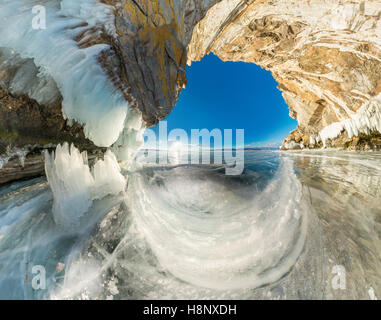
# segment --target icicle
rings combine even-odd
[[[45,169],[48,181],[54,196],[53,214],[56,223],[65,227],[77,225],[81,217],[87,212],[91,205],[93,200],[102,198],[110,194],[117,194],[124,191],[126,183],[125,178],[121,175],[119,166],[114,155],[111,151],[107,151],[103,160],[99,160],[94,166],[92,173],[88,165],[87,156],[86,152],[80,153],[78,149],[72,144],[69,150],[68,142],[62,145],[58,145],[55,153],[45,152]]]
[[[44,2],[48,26],[45,30],[34,30],[31,25],[34,17],[32,9],[36,2],[32,1],[18,0],[6,1],[2,0],[0,4],[0,47],[8,47],[19,53],[22,58],[32,58],[42,74],[49,74],[55,81],[63,97],[62,105],[64,117],[75,120],[84,125],[85,135],[98,146],[109,147],[116,141],[123,130],[129,107],[121,92],[112,85],[97,60],[99,53],[110,48],[107,44],[101,44],[81,49],[73,39],[80,33],[96,25],[106,26],[112,32],[111,8],[94,0],[79,1],[66,0],[62,1],[52,0]],[[83,27],[79,26],[88,23]]]
[[[326,139],[333,139],[339,136],[341,132],[345,129],[349,137],[357,136],[361,133],[369,134],[373,131],[381,132],[381,93],[358,110],[357,113],[350,118],[340,122],[336,122],[322,129],[319,134],[322,140],[324,148],[326,145]]]

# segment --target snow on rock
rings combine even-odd
[[[9,77],[2,75],[0,78],[0,87],[4,88],[10,91],[10,93],[16,96],[23,95],[27,95],[42,105],[50,105],[54,103],[59,95],[59,92],[53,79],[48,75],[41,74],[34,64],[32,59],[22,59],[19,54],[13,50],[8,48],[0,48],[0,69],[3,73],[6,70],[15,70],[14,75]]]
[[[53,213],[55,222],[65,227],[75,226],[79,223],[79,219],[85,214],[92,204],[92,200],[104,198],[107,195],[117,194],[125,190],[126,180],[120,172],[120,168],[114,155],[111,151],[107,151],[104,156],[104,160],[98,160],[92,169],[90,169],[86,152],[81,153],[74,145],[69,146],[67,142],[62,145],[58,145],[54,153],[45,152],[45,170],[48,181],[54,196]]]
[[[6,153],[1,156],[0,157],[0,171],[13,157],[17,156],[19,160],[21,166],[24,167],[25,163],[25,159],[29,152],[30,152],[29,148],[16,148],[12,149],[8,146]]]
[[[336,122],[322,129],[319,134],[321,139],[323,143],[323,147],[326,147],[326,141],[329,139],[333,139],[339,136],[344,129],[344,124],[341,122]]]
[[[292,140],[289,142],[284,144],[284,148],[287,150],[292,150],[299,149],[303,148],[300,146],[303,144],[296,143],[296,142]]]
[[[66,16],[70,16],[82,19],[86,21],[90,26],[94,26],[98,24],[103,24],[106,30],[110,35],[115,36],[117,35],[115,28],[114,19],[114,8],[105,4],[98,2],[95,0],[62,0],[60,13]]]
[[[97,61],[98,55],[103,51],[109,49],[109,45],[103,44],[97,44],[87,48],[79,48],[74,38],[97,24],[102,24],[109,32],[113,33],[110,7],[92,0],[81,1],[63,0],[48,0],[43,3],[46,11],[46,29],[40,29],[36,30],[32,28],[33,15],[33,7],[41,3],[36,1],[14,0],[1,0],[0,5],[0,47],[6,47],[11,48],[23,57],[33,59],[36,66],[40,68],[41,74],[47,74],[53,78],[63,97],[62,110],[65,118],[75,120],[84,125],[84,131],[87,137],[93,141],[97,146],[109,147],[117,140],[124,127],[124,122],[130,109],[121,92],[114,87]]]
[[[329,139],[333,139],[337,137],[345,130],[348,134],[349,138],[356,136],[360,133],[370,134],[372,131],[376,131],[381,132],[381,93],[374,98],[370,100],[367,104],[362,107],[354,114],[348,119],[338,122],[332,123],[331,125],[327,126],[320,131],[319,135],[323,143],[323,147],[326,147],[326,141]]]

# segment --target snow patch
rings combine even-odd
[[[288,150],[290,150],[301,149],[303,144],[301,143],[299,144],[297,143],[293,140],[292,140],[289,142],[284,144],[284,148]]]
[[[101,3],[100,3],[95,0],[61,0],[61,9],[60,13],[66,16],[70,16],[82,19],[86,21],[90,26],[94,26],[100,24],[104,26],[107,33],[115,37],[118,35],[115,28],[115,23],[114,8],[111,6]]]
[[[4,157],[0,157],[0,170],[7,164],[10,158],[10,156],[2,156]]]
[[[9,148],[9,145],[6,152],[4,155],[0,156],[0,171],[13,157],[17,156],[19,160],[21,166],[24,167],[25,163],[25,159],[29,152],[30,152],[29,148],[22,149],[24,148],[18,149],[19,148],[13,149]]]
[[[329,139],[333,139],[339,136],[344,129],[344,123],[342,122],[335,122],[337,123],[333,123],[330,125],[321,130],[319,134],[323,144],[324,149],[326,146],[326,141]]]
[[[373,287],[370,287],[370,289],[368,291],[369,296],[371,300],[378,300],[378,299],[376,295]]]
[[[0,70],[11,70],[11,77],[0,77],[0,86],[8,90],[13,94],[17,96],[26,94],[31,98],[35,100],[40,104],[46,106],[54,103],[60,95],[59,91],[54,80],[48,75],[39,74],[39,70],[35,65],[33,59],[22,59],[19,54],[13,50],[8,48],[0,48]]]
[[[343,5],[339,4],[332,12],[331,23],[331,28],[335,30],[341,30],[350,29],[352,23],[356,16],[360,14],[360,6],[353,5],[352,3],[347,3]]]

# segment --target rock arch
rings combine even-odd
[[[252,62],[272,72],[290,109],[290,116],[298,121],[298,127],[286,140],[285,147],[293,140],[304,146],[314,147],[321,138],[325,146],[331,138],[338,138],[330,144],[334,146],[343,146],[355,135],[362,133],[368,134],[372,132],[381,130],[380,114],[381,100],[381,20],[381,4],[374,1],[324,1],[318,0],[306,1],[302,0],[282,1],[232,1],[224,0],[212,7],[201,22],[195,27],[191,41],[188,47],[188,63],[201,59],[203,55],[212,52],[224,60]]]
[[[106,46],[94,58],[95,63],[101,67],[105,78],[101,80],[126,100],[129,106],[141,114],[145,126],[152,126],[169,114],[175,105],[182,88],[186,85],[186,65],[212,52],[223,60],[251,62],[271,71],[290,109],[290,115],[298,121],[298,127],[286,140],[283,146],[348,146],[356,135],[381,131],[380,101],[381,96],[381,3],[377,0],[176,0],[162,1],[140,0],[83,0],[75,2],[67,0],[46,0],[50,12],[73,22],[73,17],[79,22],[59,31],[76,43],[78,51],[94,48],[98,45]],[[2,138],[0,154],[7,144],[22,145],[47,141],[60,142],[71,137],[85,148],[94,147],[78,125],[71,126],[75,121],[67,122],[61,111],[66,92],[60,89],[58,72],[52,75],[46,69],[41,74],[41,57],[36,58],[28,51],[28,57],[16,48],[28,48],[28,43],[13,49],[13,43],[2,40],[12,31],[2,28],[3,36],[0,40],[0,125]],[[18,4],[24,8],[34,3],[26,0],[16,0],[2,2],[0,12],[8,17],[10,22]],[[45,123],[41,130],[31,123]],[[28,73],[27,83],[19,76]],[[39,99],[43,88],[51,88],[44,92],[43,99]],[[70,97],[70,101],[76,101],[76,97]]]

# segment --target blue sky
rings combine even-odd
[[[239,62],[223,62],[211,53],[199,62],[194,62],[187,70],[188,84],[181,94],[177,104],[170,115],[166,119],[169,131],[176,128],[182,128],[190,134],[191,129],[206,129],[211,130],[215,128],[224,129],[245,129],[245,145],[258,144],[262,145],[275,142],[282,142],[285,136],[297,126],[297,122],[289,117],[288,107],[284,101],[280,91],[276,88],[278,84],[269,72],[254,64]],[[153,128],[156,132],[158,128]]]

